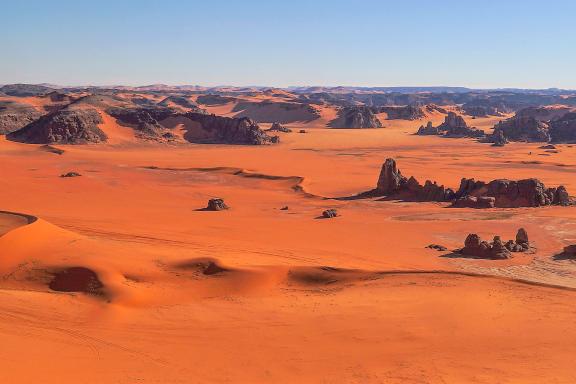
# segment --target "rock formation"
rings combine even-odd
[[[338,128],[381,128],[382,126],[380,121],[373,112],[371,108],[364,106],[353,106],[351,107],[343,107],[338,114],[338,118],[329,124],[331,127]]]
[[[93,109],[63,109],[43,116],[19,130],[11,133],[7,135],[8,139],[21,142],[37,144],[48,144],[52,143],[71,144],[97,143],[106,141],[107,137],[103,131],[97,126],[103,122],[99,113]]]
[[[426,126],[420,126],[416,134],[419,135],[441,135],[441,131],[437,128],[439,127],[434,127],[431,121],[429,121]]]
[[[398,119],[403,120],[416,120],[424,117],[425,116],[422,108],[416,105],[408,105],[404,106],[384,106],[380,108],[380,113],[386,113],[389,120],[394,120]]]
[[[505,243],[501,240],[500,236],[495,236],[492,243],[484,241],[476,234],[469,234],[466,239],[464,247],[459,252],[464,255],[469,256],[486,259],[500,260],[510,258],[512,252],[527,252],[530,248],[527,232],[522,228],[520,228],[516,236],[516,240],[510,240]]]
[[[407,178],[403,176],[397,167],[394,159],[388,158],[385,162],[382,167],[378,180],[376,189],[368,193],[375,196],[382,196],[420,201],[448,201],[452,199],[454,192],[435,182],[427,180],[423,186],[413,177]]]
[[[468,137],[477,138],[485,136],[484,131],[473,127],[469,127],[462,117],[453,112],[448,112],[448,114],[445,118],[445,120],[441,125],[434,127],[430,121],[426,127],[422,126],[417,131],[416,135],[442,135],[446,137]]]
[[[547,123],[538,120],[534,117],[530,116],[516,115],[516,116],[500,122],[495,125],[492,137],[494,138],[502,133],[502,134],[507,140],[514,141],[541,142],[546,142],[550,141],[550,135],[548,131],[549,127]]]
[[[209,137],[200,139],[194,142],[207,143],[246,144],[253,145],[261,145],[268,144],[279,141],[266,134],[255,122],[248,118],[233,118],[189,112],[183,115],[185,117],[195,122],[199,123],[203,130],[209,132]]]
[[[61,175],[60,177],[64,178],[77,177],[81,176],[81,174],[77,172],[68,172],[66,173]]]
[[[508,144],[508,140],[505,136],[502,130],[494,133],[491,137],[492,142],[493,144],[491,145],[498,147],[502,147]]]
[[[281,132],[288,133],[292,132],[292,130],[282,125],[278,122],[274,122],[271,127],[271,128],[268,129],[268,131],[277,132]]]
[[[37,110],[33,107],[28,105],[9,101],[0,101],[0,135],[4,135],[18,130],[31,123],[41,117],[42,113]]]
[[[213,199],[209,199],[206,209],[206,210],[211,211],[220,211],[229,209],[229,208],[225,203],[223,199],[219,198],[211,198]]]
[[[164,127],[160,125],[159,121],[167,118],[175,114],[174,110],[164,107],[154,107],[132,107],[128,108],[118,107],[109,108],[106,112],[116,119],[120,124],[134,128],[137,132],[138,136],[151,139],[156,138],[160,138],[165,131]]]
[[[556,143],[576,143],[576,112],[569,112],[560,118],[556,120],[550,122],[550,127],[549,131],[550,135],[550,141]]]
[[[414,177],[406,178],[397,167],[395,160],[390,158],[384,162],[381,169],[376,188],[363,194],[365,196],[381,196],[406,200],[419,201],[425,201],[452,202],[452,208],[486,208],[503,207],[507,208],[524,207],[536,207],[550,205],[571,205],[572,201],[565,187],[548,188],[537,179],[525,179],[516,181],[504,179],[498,179],[487,183],[466,178],[462,178],[459,189],[455,192],[451,189],[428,180],[422,186]]]

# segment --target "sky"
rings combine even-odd
[[[0,0],[0,84],[17,83],[50,83],[62,85],[126,85],[169,84],[254,86],[464,86],[478,88],[496,88],[503,87],[576,89],[576,1],[572,0],[395,0],[113,0],[84,1],[72,0]]]

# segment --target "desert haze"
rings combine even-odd
[[[0,383],[15,383],[572,383],[576,382],[576,205],[576,92],[554,89],[537,91],[520,89],[308,87],[277,88],[164,86],[128,87],[60,87],[53,85],[10,84],[0,87]]]

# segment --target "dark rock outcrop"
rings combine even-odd
[[[550,125],[549,131],[550,137],[550,141],[556,143],[576,143],[576,112],[571,112],[566,114],[562,117],[549,123]]]
[[[467,137],[478,138],[486,136],[484,131],[473,127],[469,127],[462,117],[453,112],[448,112],[444,122],[435,128],[430,121],[426,126],[421,126],[416,133],[418,135],[442,135],[446,137],[459,137],[457,138]]]
[[[0,135],[4,135],[18,130],[31,123],[41,117],[43,114],[30,105],[7,101],[0,101]]]
[[[550,205],[571,205],[572,201],[565,187],[548,188],[537,179],[525,179],[516,181],[504,179],[494,180],[488,183],[465,178],[461,180],[459,189],[455,192],[451,189],[428,180],[422,186],[414,177],[406,178],[397,167],[395,160],[388,157],[382,166],[377,183],[376,188],[359,196],[381,196],[411,201],[425,201],[452,202],[452,208],[487,208],[502,207],[506,208],[525,207],[536,207]]]
[[[371,108],[364,106],[354,106],[350,107],[343,107],[338,113],[338,118],[331,122],[330,122],[329,126],[335,128],[381,128],[382,126],[381,122],[373,112]]]
[[[225,203],[223,199],[219,198],[211,198],[213,199],[209,199],[206,209],[206,210],[211,211],[220,211],[229,209],[229,208]]]
[[[103,122],[99,113],[93,109],[64,109],[43,116],[19,130],[11,133],[7,135],[8,139],[15,141],[36,144],[48,144],[52,143],[71,144],[98,143],[107,141],[107,137],[103,131],[97,126]]]
[[[255,122],[248,118],[231,118],[190,112],[183,115],[185,117],[195,122],[199,123],[203,130],[208,132],[208,136],[193,142],[206,143],[246,144],[253,145],[261,145],[273,143],[274,139],[261,129]]]
[[[504,131],[498,131],[491,135],[491,139],[492,145],[498,147],[502,147],[508,144],[508,140],[505,136],[503,132]]]
[[[397,198],[409,200],[424,201],[448,201],[453,198],[454,192],[450,189],[429,180],[427,180],[423,186],[413,177],[407,178],[403,176],[397,167],[394,159],[388,158],[385,162],[382,167],[378,180],[376,189],[367,193],[376,196],[384,196],[393,198]]]
[[[117,107],[109,108],[106,112],[117,120],[120,124],[134,128],[136,130],[139,137],[152,139],[157,138],[161,138],[162,134],[166,133],[164,127],[158,122],[176,114],[171,108],[151,106],[153,107],[133,107],[129,108]]]
[[[525,229],[521,228],[517,231],[516,240],[509,240],[505,244],[499,236],[495,236],[492,243],[484,241],[476,234],[469,234],[465,241],[464,247],[459,252],[464,255],[469,256],[486,259],[498,260],[507,259],[512,257],[511,252],[526,252],[531,248],[528,239],[528,235]]]
[[[516,115],[516,116],[500,122],[495,125],[493,135],[490,137],[495,138],[501,134],[508,140],[513,141],[540,142],[546,142],[550,141],[549,125],[542,121],[537,120],[536,117],[520,115]]]
[[[424,117],[425,115],[420,106],[414,105],[408,105],[404,106],[384,106],[380,108],[380,113],[387,113],[387,120],[397,120],[395,119],[404,120],[416,120]]]
[[[0,87],[0,92],[6,95],[12,96],[23,97],[43,95],[54,91],[54,89],[46,86],[41,85],[29,84],[9,84]]]
[[[444,252],[442,251],[447,251],[447,248],[444,246],[436,244],[431,244],[427,246],[426,247],[426,248],[433,249],[437,251]]]
[[[429,121],[426,126],[420,126],[416,134],[419,135],[439,135],[442,133],[441,132],[438,128],[433,126],[432,122]]]

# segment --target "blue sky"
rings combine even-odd
[[[0,83],[28,82],[33,83],[47,82],[68,85],[137,85],[157,83],[173,84],[286,86],[295,85],[416,86],[440,85],[479,87],[576,88],[576,0],[499,0],[378,1],[374,0],[235,0],[140,0],[92,1],[64,0],[10,1],[0,0]]]

